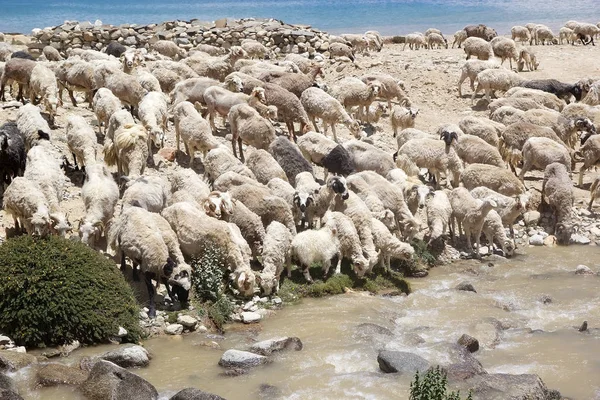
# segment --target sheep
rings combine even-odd
[[[330,59],[333,59],[335,57],[346,57],[355,63],[355,56],[353,51],[351,47],[342,43],[331,43],[329,46]]]
[[[116,112],[122,109],[122,102],[108,89],[100,87],[94,96],[93,101],[93,105],[94,113],[98,122],[99,131],[102,135],[103,131],[102,128],[104,125],[104,132],[105,134],[111,116]]]
[[[437,33],[432,33],[430,34],[425,36],[426,44],[427,44],[427,48],[432,49],[434,48],[434,45],[437,45],[438,50],[439,49],[443,47],[447,49],[448,47],[448,43],[446,39],[441,35]]]
[[[62,93],[63,89],[66,89],[73,105],[75,108],[77,105],[77,101],[73,95],[73,91],[84,92],[89,105],[91,106],[92,102],[93,91],[96,87],[94,75],[94,68],[92,64],[79,59],[70,59],[59,62],[55,72],[57,81],[59,85],[59,92],[58,90],[59,99],[62,103]]]
[[[418,114],[419,110],[415,108],[408,108],[401,106],[394,106],[391,110],[390,117],[390,121],[392,126],[393,132],[393,136],[396,137],[398,133],[398,129],[403,130],[409,128],[413,128],[415,124],[415,120]]]
[[[37,65],[35,61],[19,58],[12,58],[7,60],[4,66],[4,70],[0,79],[0,101],[6,101],[5,96],[5,87],[7,83],[19,83],[19,91],[16,100],[23,101],[23,87],[29,85],[31,74],[33,70]]]
[[[262,258],[263,270],[256,274],[256,280],[265,295],[270,295],[279,291],[279,284],[280,276],[285,266],[288,272],[288,278],[291,273],[291,254],[293,237],[287,228],[275,220],[266,229],[262,254]]]
[[[582,145],[579,150],[575,154],[575,160],[579,162],[584,162],[579,171],[578,186],[583,188],[583,175],[586,170],[597,164],[600,159],[600,135],[591,135]]]
[[[342,258],[348,258],[352,263],[354,271],[358,277],[362,277],[366,272],[370,272],[370,267],[369,262],[363,254],[358,233],[351,218],[339,212],[328,211],[323,218],[323,223],[325,227],[330,226],[331,230],[336,232],[339,245],[338,262],[336,268],[336,273],[341,272],[341,266]]]
[[[185,50],[179,47],[175,42],[168,40],[159,40],[152,45],[152,49],[160,54],[173,59],[174,60],[179,60],[185,58],[186,54]]]
[[[45,110],[49,115],[51,123],[53,122],[58,104],[58,90],[56,77],[53,71],[46,67],[45,65],[39,63],[36,64],[31,73],[28,86],[30,101],[35,104],[36,97],[40,97]]]
[[[276,138],[275,129],[268,119],[262,117],[257,110],[248,104],[243,103],[232,106],[228,114],[228,118],[232,135],[232,147],[234,155],[237,157],[236,142],[240,152],[240,160],[244,163],[244,156],[242,148],[242,143],[252,146],[260,150],[266,150]]]
[[[165,93],[170,93],[175,88],[176,84],[186,79],[195,78],[199,76],[190,67],[180,62],[162,60],[147,64],[151,74],[158,80],[162,91]]]
[[[561,114],[563,117],[573,119],[579,117],[584,117],[588,118],[595,123],[600,122],[600,107],[596,106],[590,106],[586,104],[580,103],[570,103],[561,110]]]
[[[227,75],[233,72],[233,66],[237,60],[247,57],[247,53],[239,46],[232,46],[228,55],[220,57],[208,57],[197,55],[187,58],[182,62],[189,67],[200,76],[204,76],[223,81]]]
[[[595,106],[600,105],[600,83],[596,82],[592,85],[591,85],[587,93],[583,98],[581,102],[586,105]]]
[[[219,86],[211,86],[204,91],[204,99],[208,109],[210,126],[211,126],[213,133],[216,132],[216,127],[214,121],[215,113],[218,113],[225,118],[233,106],[237,104],[247,103],[252,105],[257,102],[265,103],[265,98],[264,89],[260,87],[255,87],[249,96],[242,93],[235,93],[223,88]]]
[[[427,168],[435,177],[436,186],[441,183],[440,174],[443,170],[446,174],[448,186],[456,187],[463,168],[462,162],[451,142],[458,139],[455,131],[454,134],[446,133],[443,141],[428,138],[422,139],[413,139],[408,141],[397,151],[397,155],[405,155],[420,168]],[[453,175],[452,183],[449,175]]]
[[[316,77],[323,74],[321,66],[317,64],[308,74],[300,73],[281,73],[265,72],[258,78],[261,80],[279,85],[285,89],[295,94],[299,98],[306,89],[315,86],[316,82]]]
[[[576,102],[577,101],[581,100],[582,90],[578,83],[572,84],[566,84],[554,79],[545,79],[541,80],[529,80],[520,82],[517,86],[533,89],[535,89],[554,94],[556,96],[564,100],[568,103],[571,96],[575,97]]]
[[[260,217],[255,213],[249,209],[240,201],[233,199],[231,202],[231,209],[221,213],[223,219],[230,223],[234,224],[238,227],[243,238],[249,246],[252,257],[255,259],[262,253],[264,258],[264,243],[266,235],[265,230]],[[210,201],[205,201],[204,205],[205,213],[207,210],[207,204]],[[275,223],[280,224],[278,221],[272,221],[271,224]],[[291,232],[285,227],[286,231],[291,235]]]
[[[263,59],[269,54],[269,50],[261,43],[255,40],[246,39],[241,42],[241,47],[247,54],[250,59],[258,58],[259,59]]]
[[[149,155],[147,142],[148,136],[143,126],[138,124],[127,124],[114,131],[114,141],[108,140],[105,141],[104,154],[107,164],[112,165],[116,163],[119,177],[125,176],[136,177],[143,174],[146,166],[146,161]],[[114,154],[115,158],[108,155]]]
[[[384,209],[389,209],[393,213],[396,220],[396,227],[406,238],[411,238],[415,232],[415,230],[418,225],[405,201],[403,190],[397,185],[390,182],[383,177],[371,171],[364,171],[355,175],[355,179],[360,178],[364,180],[376,194],[383,204]]]
[[[305,171],[313,174],[313,169],[310,163],[302,155],[302,154],[296,145],[286,138],[282,137],[279,137],[273,141],[269,147],[269,151],[285,172],[289,182],[295,187],[295,179],[298,174]]]
[[[499,138],[502,134],[504,127],[503,125],[490,120],[486,118],[479,118],[471,116],[465,116],[459,123],[459,128],[466,134],[480,137],[482,139],[491,145],[498,148],[499,144]]]
[[[311,131],[303,135],[298,138],[297,144],[303,156],[308,160],[320,166],[323,158],[338,145],[336,142],[319,133]]]
[[[15,228],[18,232],[23,229],[30,235],[43,236],[47,234],[50,227],[51,219],[49,212],[49,207],[46,198],[37,184],[23,177],[16,177],[3,193],[3,205],[4,209],[8,215],[13,217]]]
[[[152,144],[161,149],[164,145],[164,137],[167,130],[168,112],[167,110],[168,106],[167,97],[161,92],[152,91],[147,93],[139,103],[138,112],[139,117],[142,124],[148,133],[148,151],[150,155],[152,153],[151,148]]]
[[[295,189],[293,200],[294,210],[295,214],[300,216],[300,224],[303,229],[306,221],[310,227],[314,219],[314,195],[318,194],[321,188],[321,185],[317,183],[311,173],[307,172],[301,172],[296,176]]]
[[[546,166],[553,163],[559,163],[564,164],[570,174],[571,168],[572,160],[568,150],[563,146],[551,139],[540,137],[532,137],[525,142],[522,150],[523,162],[523,166],[519,175],[519,179],[523,181],[525,173],[534,167],[541,169],[545,169]]]
[[[511,29],[511,36],[512,40],[516,42],[518,40],[522,42],[530,42],[531,39],[531,35],[530,30],[523,26],[513,26]]]
[[[340,244],[337,238],[337,231],[330,226],[324,226],[318,230],[308,230],[301,232],[293,238],[291,246],[292,257],[296,258],[305,278],[307,282],[313,282],[308,268],[315,263],[320,263],[322,267],[324,277],[326,277],[331,266],[331,260],[340,253]]]
[[[495,30],[486,26],[487,25],[480,24],[478,25],[470,25],[463,28],[468,38],[475,37],[484,39],[489,42],[498,35]]]
[[[470,86],[473,91],[475,90],[474,84],[478,74],[484,70],[489,69],[497,69],[501,67],[495,60],[467,60],[461,68],[461,74],[460,78],[458,82],[458,87],[459,97],[462,97],[462,84],[468,77],[470,80]]]
[[[368,107],[365,111],[368,117],[369,121],[373,124],[377,124],[383,114],[389,112],[387,107],[384,103],[377,102]],[[353,118],[358,119],[359,115],[359,107],[353,107],[350,114]]]
[[[292,53],[285,55],[284,61],[293,62],[299,69],[301,71],[305,74],[312,70],[314,66],[319,64],[316,59],[312,60],[307,57],[308,56]]]
[[[138,107],[138,105],[147,92],[134,77],[119,70],[114,70],[104,65],[99,65],[94,72],[97,88],[101,87],[105,87],[111,90],[115,96],[119,98],[122,102],[133,109]]]
[[[295,235],[296,229],[291,209],[284,200],[271,194],[267,188],[261,188],[255,185],[247,184],[241,184],[243,185],[231,187],[228,191],[233,199],[243,202],[246,207],[258,215],[261,219],[264,226],[268,226],[269,223],[275,220],[283,224]]]
[[[182,140],[187,153],[190,158],[190,167],[193,166],[195,159],[195,151],[200,150],[203,154],[203,162],[207,157],[207,153],[211,150],[216,149],[220,144],[212,134],[209,123],[199,114],[190,102],[185,101],[178,104],[173,110],[174,116],[174,121],[176,137],[176,143],[177,151],[180,151],[180,140]]]
[[[414,128],[406,128],[401,131],[396,135],[397,147],[398,149],[402,147],[405,143],[412,139],[433,138],[430,134]]]
[[[533,34],[535,41],[536,45],[540,43],[540,41],[543,46],[547,43],[552,45],[555,39],[554,33],[547,27],[538,25],[534,31]]]
[[[366,84],[357,78],[349,77],[340,80],[332,90],[332,94],[346,109],[348,112],[349,107],[355,106],[359,106],[359,118],[364,122],[369,123],[368,116],[364,110],[369,107],[372,102],[378,97],[381,84],[377,81],[372,81]]]
[[[344,148],[348,151],[354,161],[355,169],[357,171],[373,170],[383,176],[385,176],[388,172],[388,171],[396,167],[392,155],[389,154],[370,144],[363,141],[355,140],[350,140],[343,144]]]
[[[204,166],[205,176],[212,181],[214,181],[219,177],[229,171],[235,172],[255,181],[255,177],[251,170],[237,159],[227,148],[220,146],[209,151],[203,161]]]
[[[344,43],[351,47],[355,52],[365,54],[368,50],[369,42],[364,35],[356,34],[344,34],[340,36],[348,43]]]
[[[552,110],[561,111],[566,105],[565,101],[550,93],[539,90],[523,88],[518,86],[512,88],[505,93],[505,97],[510,97],[531,98],[539,104]]]
[[[118,58],[124,53],[128,50],[126,49],[128,48],[116,41],[111,41],[104,49],[105,53],[114,57]]]
[[[360,126],[357,121],[353,120],[348,114],[340,102],[330,95],[321,89],[314,87],[306,89],[299,98],[317,132],[319,132],[315,118],[322,118],[324,134],[326,135],[328,125],[331,125],[334,141],[338,142],[335,128],[335,124],[339,122],[344,124],[356,138],[360,138],[361,130]]]
[[[526,112],[515,108],[511,106],[501,106],[490,114],[490,120],[504,125],[509,125],[513,123],[521,121],[525,113]]]
[[[467,33],[463,30],[458,30],[453,36],[454,39],[452,44],[452,48],[454,48],[454,45],[457,44],[458,48],[461,48],[461,46],[467,38]]]
[[[569,147],[574,148],[577,138],[577,133],[580,131],[584,131],[588,132],[594,129],[593,124],[588,118],[579,118],[571,119],[565,118],[559,113],[555,111],[538,109],[533,109],[525,112],[520,118],[522,121],[529,122],[542,126],[548,126],[552,128],[563,142],[570,146]]]
[[[552,208],[556,218],[555,231],[554,233],[559,244],[564,244],[568,245],[575,226],[571,216],[574,198],[572,183],[567,170],[564,165],[557,163],[552,163],[545,168],[542,186],[542,202],[545,202],[547,197],[547,204]]]
[[[515,108],[519,110],[526,111],[537,108],[542,109],[547,109],[546,107],[539,103],[534,99],[530,98],[512,97],[503,98],[497,99],[488,104],[488,108],[491,114],[501,107],[505,106],[509,106]]]
[[[122,198],[122,208],[124,209],[133,206],[140,207],[155,213],[160,213],[168,204],[170,193],[170,185],[168,181],[161,177],[157,176],[140,176],[133,180],[128,180]]]
[[[485,218],[490,211],[498,205],[494,201],[489,199],[481,200],[473,198],[467,189],[460,187],[452,190],[448,196],[452,207],[451,224],[452,227],[451,232],[456,233],[454,225],[455,220],[458,224],[458,232],[461,233],[461,224],[466,237],[468,250],[472,250],[471,239],[473,233],[475,237],[475,254],[479,257],[480,237]]]
[[[516,177],[508,169],[486,164],[471,164],[462,171],[459,179],[466,189],[470,190],[480,186],[484,186],[493,190],[506,196],[515,196],[526,192],[523,182]]]
[[[314,207],[312,210],[312,214],[313,220],[309,221],[309,226],[313,227],[314,221],[320,221],[331,206],[335,198],[338,197],[343,200],[349,199],[349,193],[345,178],[334,176],[328,178],[325,185],[322,186],[317,193],[313,194],[314,203]],[[299,207],[298,198],[294,195],[292,201],[295,207]],[[302,217],[298,213],[296,217]]]
[[[600,28],[593,24],[589,23],[578,23],[573,29],[573,33],[580,36],[589,36],[591,44],[595,46],[594,40],[594,36],[598,35],[600,32]],[[586,44],[581,40],[584,45]]]
[[[197,50],[195,51],[200,51],[208,54],[211,56],[220,56],[224,55],[229,51],[223,47],[219,47],[202,43],[197,45],[194,49],[190,50],[189,55],[191,55],[192,51]]]
[[[497,206],[495,210],[501,218],[502,225],[509,227],[511,237],[514,242],[515,236],[513,227],[515,220],[525,212],[529,196],[527,193],[511,197],[498,193],[486,187],[481,186],[473,189],[470,192],[474,198],[482,200],[486,198],[492,199],[496,202]]]
[[[156,314],[154,299],[155,288],[151,281],[153,277],[156,281],[156,287],[162,282],[166,284],[169,295],[171,296],[169,285],[173,285],[176,293],[181,302],[187,301],[188,292],[191,286],[191,267],[185,263],[177,241],[177,237],[165,219],[159,215],[151,213],[141,208],[131,207],[123,212],[110,228],[109,233],[109,244],[112,249],[117,250],[121,257],[121,271],[125,270],[125,257],[129,257],[133,261],[134,281],[137,277],[137,269],[138,263],[144,276],[149,298],[149,317],[154,318]]]
[[[437,240],[443,236],[450,226],[450,221],[452,214],[452,207],[449,199],[445,191],[439,190],[428,193],[426,200],[426,209],[427,223],[429,230],[429,237],[428,246],[430,246]]]
[[[495,56],[501,58],[501,66],[507,58],[510,64],[510,68],[512,71],[512,61],[518,62],[519,53],[517,50],[515,42],[511,39],[500,37],[495,37],[491,42],[493,52]]]
[[[328,173],[330,172],[336,175],[347,176],[354,172],[356,168],[353,156],[349,152],[346,148],[341,145],[337,145],[320,161],[324,169],[324,180],[327,180]]]
[[[468,37],[463,43],[463,49],[467,56],[466,57],[467,61],[471,56],[475,56],[481,60],[487,60],[493,57],[494,53],[492,47],[489,42],[483,39],[476,37]]]
[[[521,48],[519,51],[519,59],[517,63],[517,72],[521,72],[526,64],[530,72],[537,70],[540,64],[535,54],[531,49],[525,48]]]
[[[375,248],[380,251],[379,260],[381,266],[388,274],[391,270],[391,259],[410,260],[414,254],[414,250],[412,246],[401,241],[391,233],[384,223],[372,217],[372,229]]]
[[[588,209],[591,213],[592,211],[592,207],[594,200],[600,197],[600,193],[599,189],[600,185],[600,177],[596,177],[598,178],[595,178],[590,187],[590,201],[588,205]]]
[[[67,119],[66,131],[67,145],[73,156],[75,166],[81,166],[83,171],[96,162],[96,151],[97,141],[95,133],[92,127],[87,123],[83,117],[76,115],[70,115]]]
[[[485,97],[489,103],[491,101],[491,97],[497,90],[506,91],[522,82],[524,79],[515,72],[504,69],[487,69],[477,74],[477,86],[471,97],[472,102],[474,102],[475,97],[480,90],[485,90]]]
[[[372,49],[376,50],[379,52],[382,50],[384,42],[383,38],[379,32],[372,30],[368,30],[370,31],[366,31],[364,35],[367,40],[369,44],[369,48]]]
[[[110,117],[108,124],[105,130],[107,139],[114,140],[115,132],[126,125],[131,124],[131,125],[135,124],[133,117],[129,111],[123,109],[113,113]]]
[[[482,232],[485,236],[490,248],[490,253],[493,253],[494,244],[495,242],[500,243],[501,248],[505,257],[512,257],[515,249],[515,242],[507,237],[500,215],[495,210],[491,210],[486,216],[482,228]]]
[[[421,47],[426,48],[427,44],[426,39],[424,35],[418,32],[417,32],[406,35],[405,42],[402,50],[404,51],[406,47],[406,45],[408,45],[410,50],[411,49],[417,50]]]
[[[86,172],[86,178],[81,190],[81,196],[83,200],[85,209],[85,216],[80,220],[78,230],[82,243],[94,248],[97,241],[106,230],[113,217],[114,209],[119,198],[119,189],[111,174],[103,163],[89,165]]]
[[[356,174],[355,174],[347,178],[348,187],[358,195],[359,197],[365,204],[371,212],[372,217],[377,219],[384,223],[385,226],[389,229],[395,231],[398,226],[395,219],[394,213],[390,210],[385,208],[383,203],[377,194],[363,178]]]
[[[572,43],[574,43],[573,36],[574,38],[573,32],[574,34],[573,30],[567,27],[561,27],[559,31],[559,44],[563,45],[563,40],[567,42],[567,44]]]
[[[286,181],[288,181],[284,171],[274,158],[266,151],[262,149],[258,149],[253,151],[252,151],[246,161],[246,165],[254,174],[259,183],[266,184],[273,178],[279,178]]]
[[[27,104],[20,107],[17,113],[17,119],[16,121],[18,130],[23,136],[25,144],[25,150],[26,152],[36,144],[37,144],[40,139],[49,139],[50,128],[47,122],[42,116],[39,108],[32,104]]]
[[[201,104],[206,104],[204,100],[204,93],[206,89],[212,86],[218,86],[219,82],[215,79],[204,77],[197,77],[183,80],[177,83],[173,89],[169,94],[172,106],[173,107],[183,101],[188,101],[193,104],[197,102]],[[240,85],[233,91],[238,92],[241,90],[241,83]]]
[[[18,176],[22,176],[24,172],[26,163],[26,155],[24,141],[17,127],[17,124],[13,122],[8,122],[0,126],[0,177],[3,188],[11,183],[12,179]]]
[[[175,194],[181,191],[188,192],[195,201],[200,204],[206,199],[211,191],[207,183],[202,180],[199,175],[189,168],[184,168],[175,170],[169,177],[171,184],[171,192]],[[171,197],[171,204],[174,204],[173,199]]]
[[[530,137],[542,137],[551,139],[558,143],[567,149],[569,148],[556,134],[551,128],[544,127],[527,122],[516,122],[507,126],[500,140],[499,148],[504,160],[506,161],[512,170],[516,173],[516,167],[522,160],[522,150],[525,143]]]

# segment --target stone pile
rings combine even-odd
[[[110,25],[104,24],[99,20],[94,23],[89,22],[65,21],[62,25],[41,29],[37,28],[32,31],[33,40],[28,45],[31,52],[40,52],[45,46],[50,45],[63,52],[70,48],[77,48],[101,50],[112,41],[117,41],[126,46],[148,48],[158,40],[172,40],[182,48],[188,50],[199,44],[207,44],[225,48],[238,45],[245,39],[254,39],[276,53],[326,52],[329,47],[328,34],[307,25],[291,25],[275,19],[250,19],[232,20],[226,19],[218,20],[212,23],[194,19],[190,21],[169,21],[158,24],[138,25],[134,24]]]

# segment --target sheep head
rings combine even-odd
[[[515,249],[515,245],[513,241],[510,239],[506,239],[503,244],[504,256],[507,257],[512,257],[514,254]]]
[[[56,213],[50,214],[50,218],[53,222],[52,228],[62,237],[65,237],[66,233],[72,230],[72,228],[68,220],[68,217],[62,213],[58,212]]]
[[[183,303],[187,302],[189,295],[189,291],[191,287],[191,279],[192,267],[184,263],[177,265],[171,258],[167,258],[167,262],[163,268],[163,274],[168,277],[168,283],[172,286],[173,292],[179,301]]]
[[[343,200],[348,200],[349,194],[345,178],[336,176],[332,176],[327,181],[327,187],[331,189],[335,193],[339,195]]]
[[[272,276],[264,273],[256,272],[255,275],[255,279],[261,288],[264,295],[270,295],[274,292],[277,292],[279,288],[279,280],[277,276]],[[266,262],[265,265],[266,267]]]
[[[567,245],[570,243],[570,239],[572,234],[575,230],[575,226],[570,223],[565,222],[561,222],[556,224],[555,229],[555,235],[557,239],[557,243],[563,245]]]
[[[426,198],[429,194],[434,192],[434,189],[428,186],[424,185],[418,185],[416,184],[410,187],[408,194],[407,192],[407,197],[412,198],[417,200],[418,208],[421,209],[425,207],[426,203]]]
[[[266,104],[265,92],[264,88],[260,87],[255,87],[252,91],[250,95],[252,97],[254,97],[258,99],[261,103]]]
[[[450,130],[444,129],[443,129],[440,135],[440,139],[442,139],[446,144],[446,146],[451,146],[453,141],[459,142],[458,141],[458,134],[455,132]]]
[[[219,219],[224,219],[233,213],[233,202],[228,192],[213,191],[209,194],[208,198],[204,200],[203,204],[203,208],[206,214],[212,217]]]
[[[45,207],[41,207],[38,211],[33,214],[29,220],[29,222],[32,226],[33,230],[33,235],[42,237],[46,235],[50,226],[51,221],[49,216],[48,211]]]
[[[371,267],[369,261],[362,255],[364,254],[356,254],[355,256],[351,257],[353,266],[353,270],[359,278],[364,276],[364,275],[370,268]]]
[[[242,79],[238,76],[233,76],[227,79],[226,81],[227,87],[230,91],[237,92],[242,92],[244,87]]]
[[[92,246],[95,240],[100,234],[104,228],[102,221],[96,221],[86,220],[82,223],[80,223],[78,231],[81,239],[81,242],[87,245]]]
[[[256,282],[256,276],[253,271],[249,270],[237,271],[233,272],[233,277],[237,287],[240,293],[243,297],[249,297],[253,295]]]

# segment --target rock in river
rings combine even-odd
[[[99,358],[112,362],[123,368],[140,367],[145,367],[149,365],[150,359],[149,353],[144,347],[137,345],[124,345],[113,351],[107,352],[99,356]]]
[[[60,385],[78,385],[83,383],[87,378],[87,373],[78,368],[74,368],[60,363],[49,363],[51,364],[46,364],[39,367],[36,373],[37,386],[50,387]]]
[[[302,350],[303,345],[300,339],[296,337],[282,337],[263,341],[256,343],[250,347],[250,351],[264,356],[268,356],[274,352],[276,352],[289,349],[293,350],[298,351]]]
[[[79,388],[88,400],[158,400],[158,392],[151,384],[142,378],[113,363],[103,360],[99,360],[93,367],[88,378]]]
[[[180,391],[168,400],[225,400],[224,398],[217,395],[202,391],[202,390],[194,388],[187,388]]]
[[[377,359],[381,370],[386,373],[408,373],[412,374],[417,371],[426,371],[430,366],[428,361],[421,357],[415,354],[406,352],[383,350],[379,352]]]
[[[245,351],[230,349],[225,352],[222,356],[219,362],[219,365],[226,368],[241,368],[243,369],[252,367],[263,364],[267,362],[267,358],[264,356]]]

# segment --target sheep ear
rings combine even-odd
[[[238,288],[243,288],[246,280],[246,272],[241,272],[237,279],[237,284]]]

